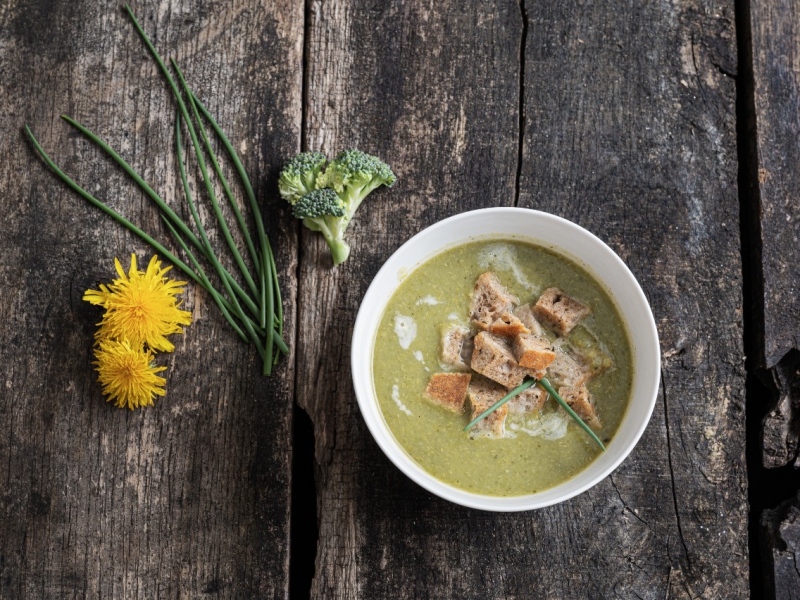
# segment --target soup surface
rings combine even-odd
[[[388,304],[378,329],[373,352],[374,386],[384,418],[397,441],[414,460],[436,478],[466,491],[495,496],[517,496],[544,490],[575,476],[602,452],[591,439],[550,397],[540,414],[508,415],[503,439],[477,437],[461,431],[470,419],[470,410],[455,415],[423,397],[431,374],[452,370],[440,365],[440,332],[443,325],[454,321],[469,327],[470,298],[478,275],[492,270],[506,288],[523,302],[534,304],[545,288],[555,287],[589,305],[593,311],[567,337],[567,341],[595,340],[612,359],[615,366],[590,380],[586,385],[595,397],[603,428],[596,433],[607,444],[621,422],[629,399],[632,377],[630,342],[617,309],[603,287],[586,272],[569,260],[537,246],[512,240],[482,239],[446,250],[419,266],[404,279]]]

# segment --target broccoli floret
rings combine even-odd
[[[396,182],[396,177],[388,165],[376,157],[355,149],[351,149],[340,152],[334,161],[330,162],[324,172],[319,174],[316,182],[317,188],[334,188],[345,203],[346,209],[344,229],[366,196],[379,186],[384,185],[390,187]]]
[[[294,204],[293,213],[296,218],[302,219],[305,226],[312,230],[321,232],[327,242],[332,254],[334,265],[338,265],[346,260],[350,251],[349,245],[343,240],[343,218],[346,213],[346,207],[344,202],[334,190],[328,188],[315,190],[305,195]]]
[[[354,214],[366,196],[380,185],[392,186],[397,179],[389,166],[376,157],[351,149],[339,153],[337,157],[325,167],[326,159],[321,153],[301,153],[294,157],[284,168],[280,175],[279,184],[281,196],[294,206],[293,215],[302,220],[306,227],[323,234],[331,250],[334,265],[340,264],[347,259],[350,249],[344,240],[344,233]]]
[[[300,199],[293,207],[293,213],[296,218],[303,219],[314,219],[326,217],[342,217],[345,213],[345,204],[337,194],[331,189],[320,189],[311,192]]]
[[[279,176],[279,189],[281,196],[291,204],[295,204],[300,198],[317,188],[316,181],[323,170],[327,160],[323,153],[316,152],[306,152],[298,154],[285,165]]]

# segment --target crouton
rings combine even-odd
[[[543,408],[548,396],[547,392],[539,386],[532,386],[510,400],[506,405],[510,414],[529,414],[537,412]]]
[[[584,384],[578,387],[559,387],[558,393],[579,417],[591,428],[596,431],[602,429],[602,425],[598,416],[594,397],[588,390]]]
[[[472,296],[470,318],[475,325],[482,329],[487,329],[504,313],[511,312],[514,304],[518,304],[518,299],[509,293],[493,272],[486,272],[478,277]]]
[[[515,358],[520,366],[530,369],[535,373],[540,375],[535,378],[540,379],[549,365],[555,360],[556,355],[550,342],[547,338],[531,335],[522,334],[517,336],[514,340],[512,350]]]
[[[591,313],[591,308],[579,301],[568,296],[557,288],[548,288],[540,297],[533,309],[533,313],[538,320],[554,331],[560,336],[565,336],[585,317]]]
[[[481,332],[474,339],[474,349],[471,362],[472,369],[490,379],[508,388],[514,388],[521,384],[526,375],[531,374],[529,370],[518,365],[510,349],[502,339],[487,332]]]
[[[476,379],[469,384],[468,393],[472,411],[470,419],[472,420],[488,409],[507,394],[507,390],[493,382],[481,379]],[[471,431],[480,432],[491,437],[503,437],[505,433],[505,422],[508,411],[508,402],[475,425]]]
[[[459,370],[469,370],[469,363],[463,359],[462,355],[465,342],[469,340],[470,333],[469,329],[457,323],[448,323],[441,327],[441,340],[440,357],[442,365],[448,365],[454,367]]]
[[[505,312],[493,322],[489,329],[492,334],[507,338],[513,338],[518,335],[530,333],[530,331],[521,321],[521,320],[512,313]]]
[[[554,344],[555,354],[555,359],[548,367],[546,371],[546,375],[548,379],[553,385],[557,386],[578,387],[590,379],[591,373],[589,366],[582,361],[579,357],[567,351],[565,346],[556,343]]]
[[[448,410],[458,413],[463,412],[466,397],[471,378],[471,374],[467,373],[435,373],[431,377],[425,392],[425,397],[435,402]]]
[[[530,304],[527,303],[514,308],[513,313],[522,323],[529,330],[531,334],[539,336],[544,335],[543,329],[534,315]]]

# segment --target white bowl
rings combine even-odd
[[[540,508],[564,501],[592,487],[612,472],[629,454],[646,428],[655,404],[660,380],[660,351],[657,331],[649,305],[637,281],[622,260],[603,242],[585,229],[560,217],[534,210],[515,208],[490,208],[460,214],[441,221],[420,232],[405,243],[391,256],[376,275],[363,300],[355,323],[352,342],[351,364],[354,387],[361,412],[372,435],[387,457],[405,474],[428,491],[454,503],[483,510],[509,512]],[[377,329],[387,304],[404,277],[419,265],[448,248],[477,238],[515,238],[549,248],[582,266],[604,285],[621,313],[631,340],[634,360],[632,398],[619,428],[604,453],[576,476],[550,489],[522,496],[501,497],[472,493],[442,482],[424,470],[397,442],[383,418],[374,388],[372,358]]]

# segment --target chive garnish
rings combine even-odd
[[[468,424],[462,431],[467,431],[476,424],[499,408],[514,397],[537,383],[541,385],[590,436],[599,446],[604,452],[606,449],[603,443],[590,427],[580,418],[568,404],[555,390],[546,378],[542,378],[538,381],[532,377],[521,384],[521,385],[515,388]]]
[[[147,233],[88,192],[63,172],[45,152],[26,124],[25,131],[39,154],[60,179],[81,196],[152,246],[155,250],[209,293],[232,328],[246,342],[252,341],[264,363],[262,372],[269,376],[281,353],[287,355],[290,350],[282,338],[284,328],[282,302],[275,260],[251,183],[232,144],[210,113],[189,87],[176,62],[171,61],[181,86],[176,81],[126,3],[124,8],[141,38],[166,79],[178,108],[175,126],[176,151],[184,193],[197,233],[193,231],[129,164],[101,138],[66,114],[64,119],[99,147],[122,168],[160,209],[160,215],[177,243],[191,262],[191,267]],[[227,247],[250,294],[245,291],[234,276],[222,265],[201,221],[187,181],[181,141],[182,120],[186,125],[205,188]],[[210,125],[234,166],[245,190],[256,227],[257,244],[248,229],[242,210],[236,200],[224,175],[202,118]],[[217,200],[203,153],[203,145],[239,226],[256,274],[254,278],[235,243]],[[197,258],[205,259],[213,267],[224,290],[224,294],[215,289]],[[195,124],[204,143],[201,147]],[[180,91],[186,95],[188,107]],[[195,256],[190,246],[198,251]]]
[[[274,296],[275,318],[277,325],[276,345],[283,354],[288,354],[288,349],[283,342],[282,338],[284,326],[282,300],[274,255],[265,230],[260,208],[258,204],[249,178],[233,145],[211,114],[195,94],[189,91],[194,104],[206,119],[223,145],[240,178],[245,190],[255,222],[260,245],[262,258],[267,257],[267,275],[272,277],[272,292]],[[269,292],[270,284],[267,280],[267,291]],[[277,363],[278,356],[276,353],[275,359]]]
[[[208,172],[207,166],[201,150],[195,129],[182,100],[180,104],[183,117],[187,125],[198,165],[200,169],[207,193],[209,198],[220,229],[233,257],[253,295],[258,297],[259,293],[255,282],[238,250],[226,221],[222,212]],[[178,69],[177,64],[173,61],[173,65],[183,88],[187,94],[196,119],[200,119],[199,114],[189,93],[189,89],[182,72]],[[212,161],[216,159],[212,152]],[[237,206],[234,212],[239,211]],[[210,143],[208,147],[211,153]],[[255,264],[258,265],[258,259]]]
[[[206,130],[202,122],[193,94],[189,88],[182,73],[179,68],[175,60],[171,58],[171,63],[178,74],[194,114],[201,136],[215,172],[219,179],[238,224],[247,247],[252,261],[259,273],[261,269],[261,264],[249,231],[237,202],[231,190],[227,180],[222,171],[218,160],[214,152]]]
[[[531,378],[515,388],[485,411],[472,420],[463,430],[465,432],[509,401],[522,392],[538,383],[535,378]]]
[[[170,230],[173,236],[190,259],[198,274],[206,285],[209,292],[230,325],[245,342],[249,343],[248,338],[233,319],[224,303],[224,300],[211,285],[203,269],[178,232],[166,216],[161,215],[166,225]]]
[[[546,378],[542,378],[539,383],[546,391],[552,395],[555,399],[576,422],[585,430],[600,447],[604,452],[606,449],[599,437],[594,432],[574,411],[560,396],[555,390]]]

